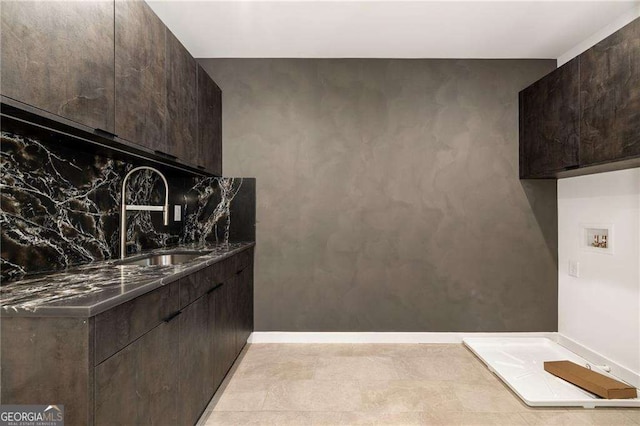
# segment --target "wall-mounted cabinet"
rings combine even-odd
[[[0,57],[1,89],[3,95],[84,125],[110,132],[114,131],[114,11],[113,3],[96,1],[65,2],[29,1],[2,2],[0,27],[1,35]]]
[[[2,6],[1,47],[2,95],[46,113],[76,122],[82,131],[106,131],[110,141],[138,149],[169,161],[183,164],[217,175],[221,174],[221,90],[143,0],[116,0],[112,1],[51,2],[8,2]]]
[[[640,18],[636,20],[569,62],[520,92],[520,178],[554,178],[640,166]]]
[[[520,94],[520,171],[521,177],[536,177],[578,166],[579,142],[579,61],[574,59],[525,89]]]
[[[580,165],[589,165],[640,156],[640,18],[580,55],[580,91],[581,111],[580,134]]]
[[[197,165],[201,168],[208,170],[217,175],[222,175],[222,92],[215,82],[211,79],[202,67],[198,65],[198,139],[201,162]]]
[[[198,114],[197,62],[171,32],[167,29],[166,34],[167,60],[167,121],[166,144],[164,151],[196,165],[200,158],[199,142],[197,137],[198,121]]]
[[[115,64],[116,110],[115,132],[118,136],[131,142],[143,145],[155,150],[166,150],[165,138],[166,112],[167,98],[165,69],[166,64],[165,26],[144,1],[125,1],[117,0],[115,4]]]

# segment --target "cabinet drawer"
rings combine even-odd
[[[229,279],[239,274],[242,270],[246,269],[248,265],[252,263],[252,250],[251,249],[240,252],[228,259],[230,260],[225,266],[225,278]]]
[[[159,288],[96,316],[95,323],[95,365],[99,364],[156,326],[172,314],[179,310],[179,281],[178,281]]]
[[[218,284],[224,282],[227,275],[227,265],[231,260],[231,258],[227,258],[204,269],[189,275],[179,280],[180,286],[180,304],[181,308],[186,306],[196,300]]]

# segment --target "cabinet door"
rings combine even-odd
[[[217,389],[235,359],[235,324],[233,318],[235,310],[233,292],[234,279],[230,279],[214,291],[214,336],[213,341],[214,363],[214,384]]]
[[[107,359],[128,345],[154,328],[170,315],[180,309],[179,299],[180,289],[179,281],[177,281],[158,288],[99,314],[95,318],[95,352],[94,356],[96,365]]]
[[[253,266],[249,265],[238,275],[238,306],[237,310],[238,314],[238,325],[236,343],[236,352],[239,353],[243,348],[253,330]]]
[[[578,166],[579,142],[579,62],[576,58],[546,76],[524,90],[520,94],[520,177],[552,177],[555,172]]]
[[[179,321],[164,322],[113,356],[97,366],[95,370],[95,425],[134,424],[178,424],[178,389]]]
[[[194,425],[206,407],[215,390],[214,386],[213,355],[212,348],[214,312],[213,307],[214,299],[212,294],[206,294],[185,308],[179,319],[180,329],[179,357],[180,361],[179,395],[180,403],[180,413],[179,420],[182,425]]]
[[[0,404],[32,404],[37,401],[56,401],[64,406],[64,419],[67,425],[82,425],[93,424],[94,408],[94,395],[90,387],[94,379],[94,372],[92,356],[93,334],[92,319],[81,318],[45,317],[12,317],[3,315],[0,321],[0,358],[1,362],[0,375]],[[4,424],[32,424],[37,422],[3,421]]]
[[[116,89],[115,104],[115,132],[119,137],[152,149],[161,151],[165,150],[166,93],[165,66],[166,45],[165,40],[165,26],[143,0],[115,0],[115,85]]]
[[[640,17],[579,56],[580,64],[580,85],[581,107],[580,161],[581,165],[593,164],[639,156],[640,152]]]
[[[12,1],[2,2],[0,22],[2,94],[6,96],[90,127],[114,132],[114,32],[113,23],[114,15],[113,2],[106,1],[55,2],[39,1]]]
[[[198,166],[218,176],[222,176],[222,93],[220,89],[212,79],[208,75],[201,66],[198,66],[198,143],[200,151],[200,160]]]
[[[178,157],[187,163],[196,164],[200,155],[197,138],[197,64],[195,60],[171,32],[166,30],[167,42],[167,133],[165,147],[161,150]]]

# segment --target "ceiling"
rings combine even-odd
[[[640,14],[640,0],[632,1],[431,1],[243,1],[146,0],[155,12],[194,56],[200,58],[230,57],[383,58],[557,58],[625,14]]]

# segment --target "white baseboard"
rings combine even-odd
[[[248,342],[253,344],[274,343],[393,343],[397,344],[424,343],[462,343],[463,338],[478,337],[544,337],[556,341],[556,332],[495,332],[491,333],[481,332],[253,332],[249,338]]]
[[[592,363],[596,365],[608,365],[611,369],[610,373],[614,376],[640,389],[640,373],[627,368],[621,365],[601,354],[588,348],[581,344],[557,332],[557,343],[573,352]]]

